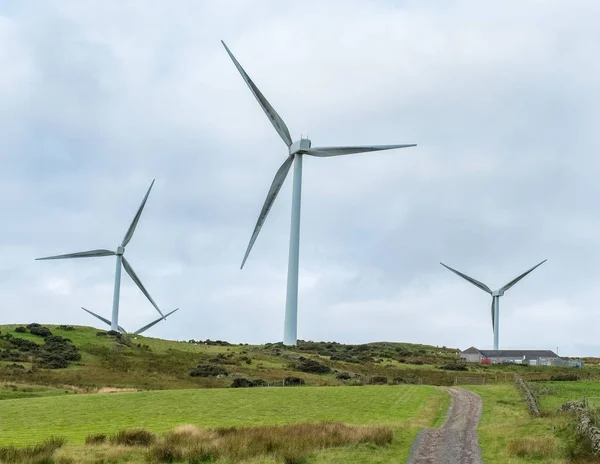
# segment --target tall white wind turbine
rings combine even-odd
[[[116,265],[112,312],[111,329],[115,331],[119,330],[118,320],[121,274],[121,265],[161,316],[161,320],[167,318],[159,308],[150,295],[142,283],[129,263],[124,256],[125,248],[132,238],[149,195],[155,181],[153,180],[147,192],[122,241],[115,251],[104,249],[100,249],[54,256],[39,258],[35,260],[50,260],[59,259],[82,258],[110,256],[116,256]]]
[[[411,147],[417,144],[323,147],[312,147],[309,139],[301,139],[293,142],[286,124],[267,100],[247,74],[224,42],[221,42],[239,72],[275,129],[288,148],[288,152],[285,160],[276,173],[269,190],[256,224],[241,265],[243,267],[271,208],[283,184],[292,165],[294,165],[289,253],[286,304],[283,341],[285,345],[296,345],[297,339],[297,316],[299,253],[302,165],[303,154],[318,157],[326,157]]]
[[[439,263],[452,272],[466,280],[477,287],[488,293],[492,296],[491,315],[494,337],[494,350],[499,350],[499,304],[500,298],[504,295],[505,291],[509,289],[526,276],[538,267],[547,261],[547,258],[530,269],[509,282],[499,289],[494,291],[491,290],[487,285],[442,263]]]

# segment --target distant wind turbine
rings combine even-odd
[[[167,318],[159,308],[150,295],[142,283],[129,263],[124,256],[125,248],[132,238],[149,195],[155,181],[153,180],[148,190],[121,243],[115,251],[104,249],[98,249],[87,251],[41,258],[35,260],[50,260],[59,259],[82,258],[110,256],[116,256],[116,265],[112,315],[111,326],[111,330],[118,331],[118,321],[119,301],[121,277],[121,265],[161,316],[161,320]]]
[[[498,290],[492,291],[487,285],[442,263],[439,263],[452,272],[466,280],[477,287],[488,293],[492,296],[491,315],[494,334],[494,350],[498,350],[499,342],[499,305],[500,297],[504,295],[504,292],[512,287],[527,275],[547,261],[547,258],[530,269],[509,282]]]
[[[275,129],[288,148],[287,157],[276,173],[259,216],[241,265],[243,267],[271,208],[282,186],[293,163],[294,165],[291,219],[286,302],[283,343],[287,345],[296,345],[297,339],[297,316],[299,253],[302,165],[302,155],[308,155],[319,157],[326,157],[411,147],[417,144],[354,146],[328,147],[312,147],[309,139],[301,139],[293,142],[286,124],[267,100],[247,74],[224,42],[222,43],[237,69],[255,97]]]
[[[124,328],[119,325],[117,330],[123,334],[127,334],[138,335],[144,332],[165,318],[176,312],[180,308],[178,308],[166,314],[165,314],[164,318],[162,317],[159,318],[137,330],[134,332],[127,332]],[[86,309],[86,308],[82,307],[83,310],[102,321],[111,327],[111,321],[93,312]]]

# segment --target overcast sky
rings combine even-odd
[[[496,289],[546,257],[549,261],[508,291],[500,304],[500,348],[557,349],[564,355],[600,355],[600,166],[598,129],[600,86],[598,1],[385,1],[381,0],[307,1],[42,1],[0,0],[0,206],[3,216],[0,238],[0,323],[67,323],[105,327],[80,309],[80,305],[110,318],[115,258],[35,262],[34,257],[118,246],[152,178],[157,181],[125,255],[162,310],[182,309],[146,335],[175,339],[223,339],[235,342],[262,343],[282,340],[291,200],[291,176],[284,185],[243,270],[238,268],[273,175],[285,158],[287,150],[220,45],[222,38],[287,124],[294,140],[308,134],[314,145],[418,143],[417,148],[325,159],[305,157],[302,202],[298,338],[345,342],[404,341],[462,348],[492,348],[490,296],[441,267],[441,260]],[[132,331],[156,318],[156,311],[123,272],[120,324]]]

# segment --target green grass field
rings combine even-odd
[[[445,412],[449,401],[446,393],[439,388],[427,386],[366,386],[327,388],[320,387],[233,389],[206,389],[84,395],[6,400],[2,402],[0,412],[0,445],[24,445],[34,443],[52,435],[64,436],[72,443],[81,443],[89,433],[112,433],[127,427],[143,427],[155,432],[164,432],[178,425],[189,423],[202,427],[233,426],[247,426],[261,424],[280,424],[301,422],[338,421],[353,424],[385,424],[427,426],[436,422]]]
[[[580,401],[583,397],[587,398],[590,405],[600,407],[600,382],[590,381],[553,381],[547,381],[543,382],[536,382],[532,384],[538,393],[540,406],[543,411],[550,412],[554,412],[564,403],[570,401]]]
[[[565,417],[530,418],[528,411],[522,396],[514,384],[509,384],[482,386],[470,386],[466,388],[479,394],[483,402],[483,411],[478,430],[479,440],[482,450],[483,461],[487,464],[521,464],[528,463],[551,464],[566,464],[568,461],[564,453],[564,447],[556,433],[557,429],[564,426],[567,420]]]

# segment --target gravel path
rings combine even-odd
[[[447,413],[446,420],[442,427],[438,429],[425,428],[419,433],[411,448],[411,452],[406,464],[482,464],[480,447],[479,447],[476,429],[482,412],[482,402],[479,396],[472,392],[459,388],[449,388],[448,391],[451,396],[451,403]]]

